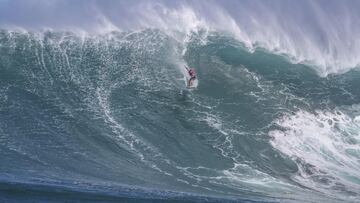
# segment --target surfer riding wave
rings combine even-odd
[[[192,87],[193,82],[196,78],[196,74],[195,69],[191,68],[190,68],[185,65],[186,70],[187,70],[190,77],[189,81],[188,79],[187,87]]]

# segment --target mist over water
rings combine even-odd
[[[69,30],[81,32],[85,31],[93,33],[106,33],[110,31],[138,30],[145,28],[156,28],[170,32],[180,32],[184,34],[201,28],[229,33],[251,50],[260,47],[279,54],[287,55],[295,64],[300,62],[316,66],[318,73],[323,76],[334,73],[342,73],[358,66],[360,50],[358,36],[360,31],[358,10],[360,6],[358,1],[303,1],[299,2],[283,1],[270,2],[266,1],[228,1],[224,2],[212,1],[150,1],[144,0],[130,1],[60,1],[56,0],[48,1],[37,0],[33,1],[14,0],[16,1],[1,1],[0,23],[2,27],[16,29],[54,29]]]
[[[40,202],[88,201],[167,202],[231,202],[252,201],[279,202],[358,202],[360,187],[360,108],[359,35],[359,3],[355,1],[163,1],[40,1],[0,0],[0,156],[0,201],[25,201],[30,198]],[[196,69],[197,85],[195,89],[187,90],[185,64]]]

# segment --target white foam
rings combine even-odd
[[[200,166],[196,168],[192,167],[182,168],[187,176],[194,177],[202,181],[208,181],[212,184],[234,189],[238,191],[261,192],[269,195],[273,197],[290,198],[301,198],[305,201],[302,197],[304,190],[295,185],[289,183],[285,180],[270,175],[257,169],[251,165],[252,164],[241,159],[242,155],[237,150],[233,143],[238,136],[243,136],[247,133],[234,129],[232,129],[227,126],[225,127],[220,117],[216,115],[208,113],[204,113],[199,119],[206,122],[210,127],[217,131],[215,138],[209,138],[208,142],[215,148],[219,150],[222,156],[232,160],[234,166],[221,170],[208,168]],[[200,175],[203,170],[207,170],[212,171],[213,176]]]
[[[338,111],[319,111],[312,113],[304,111],[299,111],[293,115],[286,115],[275,122],[285,130],[274,130],[268,133],[273,138],[270,142],[272,146],[278,150],[283,154],[289,157],[297,163],[299,169],[298,173],[294,175],[293,179],[304,186],[332,195],[338,194],[343,198],[349,198],[356,196],[360,196],[360,145],[360,126],[358,122],[342,112]],[[344,191],[353,192],[353,196]]]
[[[80,12],[69,13],[67,18],[55,17],[65,12],[60,9],[68,9],[67,1],[55,1],[47,2],[39,7],[36,14],[25,21],[14,21],[10,18],[3,19],[0,23],[1,28],[21,28],[32,29],[33,27],[75,30],[85,30],[101,34],[106,32],[126,30],[137,30],[147,28],[157,28],[182,41],[186,41],[188,34],[199,30],[216,31],[229,33],[244,44],[250,51],[254,51],[256,47],[261,47],[278,54],[285,55],[294,63],[301,63],[312,64],[321,77],[333,73],[337,74],[346,72],[360,65],[360,41],[358,37],[360,30],[358,22],[360,18],[355,5],[348,3],[338,3],[324,4],[312,1],[307,3],[301,2],[297,3],[289,2],[276,3],[258,2],[233,2],[209,1],[203,2],[199,1],[189,2],[165,3],[161,1],[139,1],[135,3],[130,3],[115,2],[106,6],[96,1],[84,4],[80,3],[75,5],[81,8]],[[31,2],[28,8],[21,8],[30,13]],[[10,6],[4,2],[4,10]],[[47,16],[50,12],[54,16]],[[68,4],[73,3],[69,0]]]

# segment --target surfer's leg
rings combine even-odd
[[[189,81],[189,86],[191,86],[193,82],[196,78],[197,77],[191,77]]]

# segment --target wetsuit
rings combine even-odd
[[[194,70],[192,69],[190,69],[189,72],[190,78],[191,76],[190,80],[192,80],[196,79],[196,74]]]
[[[194,70],[192,69],[191,69],[187,72],[189,72],[190,78],[188,84],[189,88],[192,84],[192,81],[196,79],[196,74]]]

